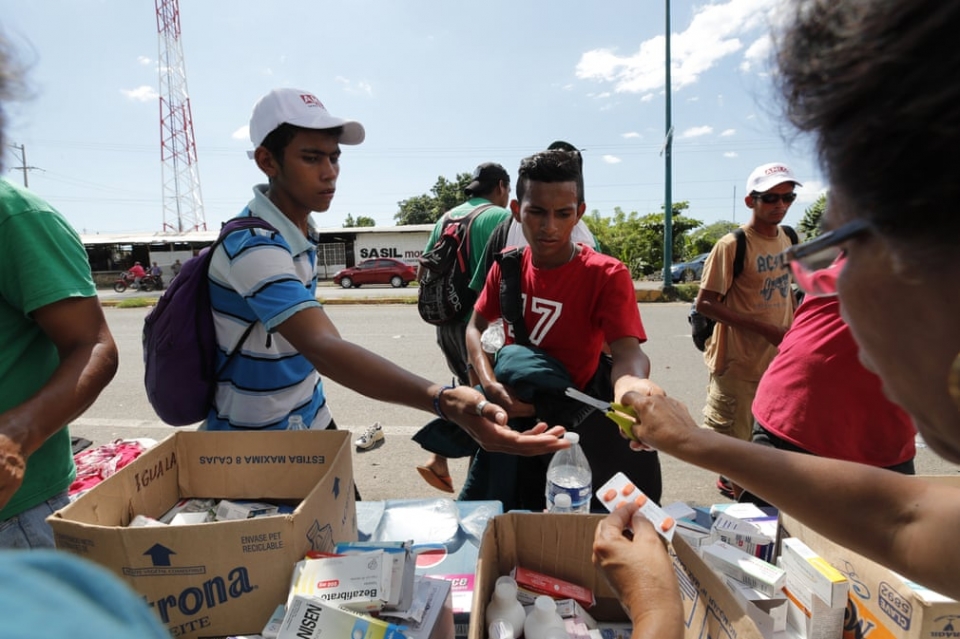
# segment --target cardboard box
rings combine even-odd
[[[279,603],[285,602],[294,565],[308,550],[331,551],[337,541],[357,540],[350,433],[345,431],[287,431],[277,432],[176,432],[50,518],[58,548],[83,556],[112,569],[141,594],[176,638],[259,633]],[[293,514],[173,527],[125,528],[136,515],[161,517],[183,497],[272,500],[297,506]]]
[[[485,607],[492,594],[496,579],[518,565],[587,587],[593,591],[597,603],[587,611],[599,622],[627,621],[623,610],[615,594],[591,561],[593,539],[596,527],[604,515],[583,515],[511,512],[494,518],[487,527],[482,539],[477,565],[477,574],[468,639],[484,639],[487,633],[484,625]],[[680,536],[674,536],[671,553],[678,578],[685,611],[685,637],[691,639],[707,637],[735,637],[739,639],[761,639],[761,633],[717,574],[710,569]]]
[[[455,501],[444,498],[437,499],[391,500],[376,502],[361,501],[357,505],[358,533],[361,540],[390,541],[413,539],[416,556],[416,575],[443,579],[451,582],[456,639],[465,639],[468,634],[475,588],[477,560],[482,532],[495,515],[502,514],[502,503],[493,500]],[[445,524],[446,516],[438,517],[439,512],[456,518],[452,529]],[[409,528],[402,524],[409,520]]]
[[[925,588],[897,574],[883,566],[825,538],[784,513],[782,517],[783,536],[797,537],[846,576],[850,583],[844,626],[844,639],[939,639],[960,638],[960,603]],[[925,480],[944,481],[960,485],[960,478],[925,478]]]

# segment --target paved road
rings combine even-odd
[[[385,427],[386,443],[375,450],[353,454],[354,472],[365,499],[437,497],[444,495],[424,484],[414,468],[426,455],[409,437],[433,416],[421,411],[372,401],[329,380],[325,386],[335,417],[341,427],[358,433],[367,425],[379,420]],[[118,375],[93,406],[71,426],[72,433],[102,444],[117,438],[146,437],[159,440],[175,431],[158,420],[146,400],[142,383],[143,373],[140,333],[147,308],[122,309],[106,307],[106,317],[120,348],[121,363]],[[326,308],[342,335],[427,378],[444,382],[450,375],[435,344],[433,330],[419,319],[414,304],[332,304]],[[644,347],[653,364],[653,378],[672,395],[680,398],[697,417],[703,404],[707,377],[700,354],[690,342],[686,319],[687,304],[663,303],[639,305],[650,340]],[[663,457],[664,503],[681,499],[695,505],[707,505],[723,500],[712,486],[716,476],[688,464]],[[920,473],[942,474],[958,472],[923,449],[917,459]],[[396,292],[392,288],[366,288],[348,291],[332,288],[330,292],[341,297],[367,295],[374,291]],[[459,488],[466,470],[465,460],[455,460],[452,465],[453,479]]]

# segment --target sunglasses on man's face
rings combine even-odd
[[[793,192],[780,194],[776,193],[761,193],[755,192],[751,194],[754,199],[758,199],[767,204],[775,204],[781,201],[785,204],[791,204],[796,200],[797,194]]]

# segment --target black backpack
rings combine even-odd
[[[476,300],[476,292],[468,287],[473,274],[470,268],[470,234],[474,218],[495,205],[487,204],[478,207],[465,216],[453,219],[447,212],[435,245],[419,257],[420,267],[418,277],[418,310],[422,320],[434,325],[443,325],[462,321],[471,311]]]
[[[687,320],[691,326],[692,339],[697,349],[705,352],[706,341],[712,336],[716,321],[701,314],[696,309],[696,302],[691,305]],[[744,267],[746,247],[745,231],[741,228],[736,228],[732,232],[736,239],[736,246],[733,276],[734,281],[742,272]],[[799,241],[797,233],[792,227],[785,225],[779,226],[790,239],[792,244],[796,245]]]

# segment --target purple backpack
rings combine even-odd
[[[179,274],[175,277],[154,308],[145,318],[142,339],[147,397],[159,417],[168,424],[176,426],[190,425],[205,419],[212,405],[219,375],[232,360],[252,330],[255,322],[248,327],[220,369],[216,368],[217,344],[209,291],[208,270],[213,253],[228,235],[235,231],[259,228],[275,232],[275,228],[260,218],[247,215],[232,219],[224,225],[215,243],[184,263]]]

